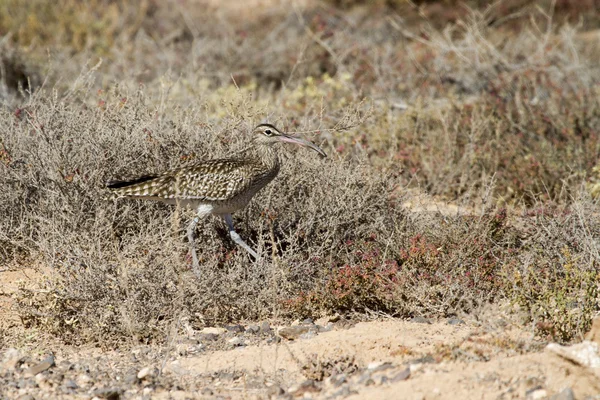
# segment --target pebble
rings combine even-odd
[[[144,367],[138,372],[137,377],[137,378],[141,380],[145,378],[154,376],[154,372],[152,368],[150,367]]]
[[[209,388],[203,388],[201,391],[201,395],[206,396],[212,396],[214,391]]]
[[[527,397],[533,400],[537,400],[547,398],[548,396],[547,391],[544,389],[538,389],[528,394],[530,395],[527,396]]]
[[[204,334],[209,334],[220,335],[227,332],[227,329],[218,327],[204,327],[200,332]]]
[[[454,318],[450,318],[447,320],[447,324],[452,325],[464,325],[465,323],[462,319]]]
[[[378,361],[380,362],[372,362],[368,364],[367,369],[373,372],[381,371],[392,368],[393,366],[391,362],[384,362]]]
[[[246,331],[252,334],[258,334],[261,330],[261,328],[257,325],[249,325],[246,329]]]
[[[548,399],[552,400],[575,400],[575,396],[573,390],[569,387],[567,387],[560,392],[555,394]]]
[[[70,379],[66,381],[64,385],[65,387],[65,388],[73,390],[77,389],[79,387],[75,381]]]
[[[239,337],[236,336],[228,340],[228,343],[235,347],[239,346],[243,346],[244,344],[243,340]]]
[[[416,316],[411,319],[410,322],[416,323],[431,324],[431,322],[430,320],[420,316]]]
[[[245,329],[242,325],[238,324],[234,325],[230,325],[225,327],[227,331],[237,333],[242,333],[246,330]]]
[[[14,370],[22,359],[23,357],[22,353],[18,350],[14,348],[10,348],[5,351],[3,359],[2,367],[0,370],[4,369],[7,370]]]
[[[218,340],[219,335],[212,333],[201,333],[198,338],[202,341],[206,342],[210,341],[214,341]]]
[[[300,338],[300,336],[305,334],[311,331],[312,326],[302,325],[297,325],[295,326],[286,327],[279,329],[278,334],[282,337],[288,340],[294,340]]]
[[[55,361],[54,356],[50,355],[46,359],[35,365],[31,367],[26,370],[24,375],[27,377],[31,377],[34,376],[51,368],[55,365]]]
[[[391,378],[391,382],[395,383],[396,382],[403,381],[409,378],[411,374],[411,371],[409,367],[407,367]]]
[[[260,324],[260,329],[262,333],[268,333],[271,331],[271,327],[269,323],[270,322],[265,321]]]
[[[321,389],[318,385],[316,381],[312,380],[306,380],[299,385],[291,387],[288,392],[295,397],[305,396],[308,393],[316,393],[321,391]]]
[[[107,387],[103,388],[100,388],[93,391],[92,395],[97,397],[100,398],[112,400],[118,400],[123,392],[124,391],[120,388],[116,387]]]

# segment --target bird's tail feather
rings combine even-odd
[[[149,175],[143,176],[131,179],[110,181],[106,184],[108,188],[112,190],[116,194],[120,196],[141,197],[148,197],[160,195],[165,195],[164,190],[167,187],[164,185],[168,183],[169,178],[165,176]]]

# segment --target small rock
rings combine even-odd
[[[410,322],[416,323],[431,324],[431,322],[430,320],[420,316],[416,316],[411,319]]]
[[[24,394],[24,395],[18,397],[17,400],[35,400],[35,399],[32,395],[28,394]]]
[[[566,359],[583,366],[594,368],[600,368],[599,344],[585,340],[583,342],[569,346],[562,346],[556,343],[551,343],[546,346],[546,350],[553,352]]]
[[[64,383],[65,388],[67,389],[74,390],[78,388],[79,387],[75,381],[70,379]]]
[[[235,324],[237,325],[229,325],[225,327],[227,331],[237,333],[243,333],[245,330],[243,326],[239,324]]]
[[[152,368],[148,367],[144,367],[138,372],[137,377],[137,378],[141,380],[147,378],[154,376],[154,372]]]
[[[308,393],[316,393],[321,391],[321,389],[318,385],[316,381],[312,380],[306,380],[299,385],[293,387],[289,389],[289,393],[296,397],[303,396]]]
[[[209,388],[206,387],[201,390],[201,395],[208,396],[212,396],[214,391]]]
[[[258,334],[261,330],[261,328],[257,325],[249,325],[246,329],[246,331],[252,334]]]
[[[347,382],[348,380],[347,375],[342,373],[341,374],[337,374],[332,376],[328,378],[328,382],[333,385],[333,386],[338,387]]]
[[[188,392],[181,390],[175,390],[170,392],[169,393],[170,399],[177,400],[186,400],[190,398],[190,396]]]
[[[401,381],[403,381],[409,378],[411,374],[411,371],[409,367],[406,368],[394,376],[390,379],[393,383]]]
[[[375,372],[382,371],[388,369],[393,368],[393,366],[391,362],[372,362],[368,364],[367,369],[371,372]]]
[[[260,329],[262,333],[268,333],[272,330],[271,329],[269,322],[265,321],[260,324]]]
[[[76,379],[78,386],[83,387],[87,386],[91,381],[92,383],[92,379],[89,375],[85,374],[80,374]]]
[[[4,353],[3,361],[2,364],[2,368],[0,368],[0,371],[4,369],[5,370],[14,370],[21,361],[23,357],[22,353],[18,350],[14,348],[8,348]]]
[[[412,375],[413,374],[423,368],[423,364],[421,363],[413,363],[409,365],[409,371]]]
[[[100,388],[93,391],[92,395],[101,398],[111,400],[116,400],[120,399],[121,395],[124,391],[120,388],[116,387],[109,387],[105,388]]]
[[[301,322],[302,325],[312,325],[314,324],[314,320],[310,318],[307,318],[302,321]]]
[[[269,387],[267,391],[267,395],[269,398],[283,395],[285,392],[285,390],[279,386],[277,385],[273,385]]]
[[[436,362],[435,358],[431,355],[430,354],[410,361],[408,362],[411,364],[421,364],[436,363]]]
[[[371,378],[374,382],[375,385],[381,385],[389,381],[388,377],[384,374],[374,374]]]
[[[286,327],[279,329],[278,334],[282,337],[288,340],[293,340],[297,339],[302,335],[307,333],[311,330],[312,326],[302,325],[297,325],[295,326]]]
[[[532,400],[537,400],[545,398],[549,397],[548,396],[547,391],[544,389],[538,389],[531,392],[526,395],[527,397],[528,398]]]
[[[298,339],[309,339],[313,338],[317,336],[316,332],[311,330],[312,331],[310,331],[299,336]]]
[[[236,336],[228,340],[228,343],[235,347],[239,346],[243,346],[244,344],[243,340],[239,337]]]
[[[46,359],[35,365],[29,368],[25,371],[25,376],[28,377],[34,376],[49,369],[55,365],[55,360],[54,356],[50,355]]]
[[[200,333],[202,334],[198,335],[199,340],[206,342],[214,341],[218,340],[219,335],[212,333]]]
[[[203,328],[200,332],[204,334],[209,334],[220,335],[227,332],[227,329],[223,328],[215,327],[205,327],[207,328]]]
[[[447,320],[447,324],[452,325],[464,325],[465,323],[462,319],[454,318],[450,318]]]
[[[324,326],[322,325],[316,325],[317,329],[317,330],[319,333],[332,331],[333,329],[333,325],[332,323],[328,323],[328,324]]]
[[[552,400],[575,400],[575,398],[573,390],[569,387],[567,387],[560,392],[556,394],[555,394],[548,399]]]

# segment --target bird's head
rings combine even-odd
[[[258,144],[265,145],[270,145],[279,142],[291,143],[307,147],[319,153],[322,157],[326,157],[326,153],[320,148],[313,143],[300,137],[293,136],[283,133],[271,124],[261,124],[254,128],[253,137],[254,141]]]

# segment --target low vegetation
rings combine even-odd
[[[105,346],[165,341],[175,322],[185,317],[194,327],[244,320],[305,318],[337,313],[363,318],[374,315],[443,317],[473,315],[483,306],[507,304],[522,323],[532,323],[540,337],[566,342],[580,338],[599,309],[600,215],[598,211],[598,156],[600,148],[599,42],[585,30],[595,29],[593,17],[576,26],[566,16],[554,17],[552,5],[511,9],[474,6],[459,17],[431,18],[432,4],[411,7],[405,17],[392,2],[369,7],[359,2],[332,2],[290,10],[278,5],[244,18],[222,9],[202,13],[194,0],[182,1],[173,9],[161,2],[141,1],[136,8],[125,2],[94,1],[84,10],[76,1],[64,1],[65,12],[1,0],[0,34],[4,35],[0,86],[0,266],[39,266],[49,272],[41,290],[21,290],[17,305],[24,324],[51,332],[70,343],[95,342]],[[203,269],[201,277],[192,273],[184,229],[193,211],[152,203],[112,198],[103,184],[110,179],[163,170],[242,150],[246,143],[245,133],[265,119],[287,131],[300,132],[321,144],[329,155],[324,161],[303,150],[283,150],[284,166],[279,177],[236,217],[241,234],[257,247],[262,257],[256,263],[232,244],[221,221],[209,218],[199,227],[198,253]],[[422,211],[441,201],[456,203],[461,211]],[[415,191],[432,196],[415,204]]]

